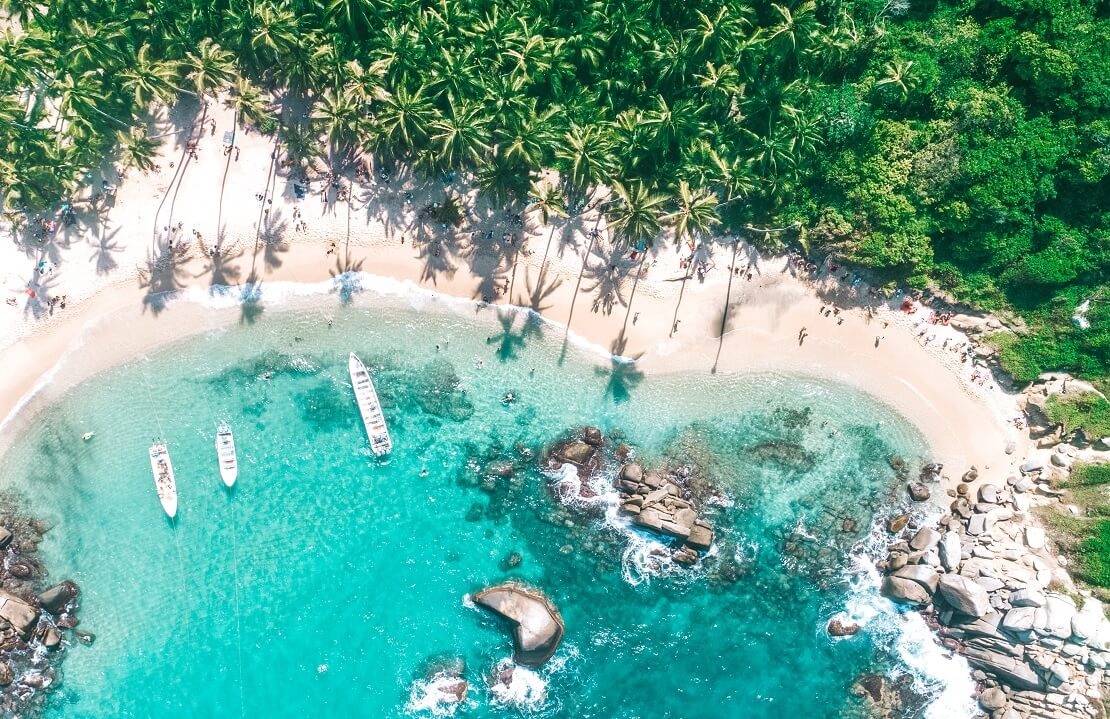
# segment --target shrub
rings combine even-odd
[[[1092,392],[1051,395],[1045,405],[1046,414],[1052,422],[1063,425],[1065,433],[1081,428],[1088,437],[1101,437],[1110,436],[1110,402],[1100,395]]]

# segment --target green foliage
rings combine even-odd
[[[1050,421],[1063,425],[1065,433],[1081,428],[1088,437],[1101,437],[1110,436],[1110,403],[1103,397],[1093,392],[1057,394],[1048,397],[1045,407],[1046,413]]]
[[[424,3],[261,0],[217,5],[193,0],[55,0],[31,12],[25,2],[11,6],[22,20],[0,36],[0,201],[5,209],[44,209],[67,199],[87,172],[113,156],[124,166],[148,167],[155,147],[143,134],[153,106],[188,95],[225,97],[242,122],[278,136],[287,155],[303,167],[323,163],[345,172],[363,151],[412,164],[427,174],[466,172],[494,203],[523,203],[544,171],[557,170],[567,213],[577,216],[608,188],[627,188],[624,199],[608,205],[629,237],[674,230],[682,233],[803,224],[804,234],[753,234],[750,239],[771,248],[790,240],[870,267],[891,282],[938,285],[959,299],[990,310],[1020,313],[1029,331],[999,341],[1004,364],[1022,380],[1048,369],[1068,369],[1096,379],[1110,370],[1110,313],[1099,299],[1089,312],[1090,328],[1075,327],[1070,315],[1081,301],[1102,296],[1110,259],[1110,19],[1099,0],[997,0],[992,3],[801,0],[789,3],[545,0],[445,0]]]
[[[1063,486],[1066,488],[1110,485],[1110,463],[1079,463],[1073,466],[1070,476]]]
[[[1068,493],[1068,501],[1080,507],[1083,516],[1074,517],[1057,510],[1048,512],[1045,517],[1058,534],[1058,539],[1075,561],[1076,566],[1072,573],[1076,578],[1098,588],[1110,589],[1110,463],[1077,464],[1073,467],[1070,478],[1061,485]]]

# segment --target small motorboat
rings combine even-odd
[[[174,472],[166,445],[162,443],[155,443],[150,448],[149,452],[152,471],[159,500],[166,514],[172,519],[176,516],[178,501]]]
[[[221,422],[218,428],[215,443],[219,465],[221,478],[225,485],[230,488],[234,485],[237,478],[237,456],[232,432],[227,422]]]

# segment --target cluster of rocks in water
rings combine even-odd
[[[897,536],[879,567],[885,574],[880,591],[890,599],[920,607],[927,618],[936,627],[945,646],[964,655],[973,668],[980,688],[979,705],[994,719],[1026,719],[1033,717],[1076,719],[1104,716],[1104,697],[1110,689],[1110,626],[1101,603],[1088,596],[1079,601],[1065,589],[1070,582],[1049,550],[1044,530],[1028,520],[1035,495],[1052,495],[1046,483],[1040,480],[1044,462],[1028,461],[1003,486],[981,482],[974,468],[964,475],[954,492],[949,512],[933,527],[914,528],[908,514],[892,517],[886,527]],[[830,634],[851,634],[842,627],[829,625]]]
[[[670,539],[676,543],[669,557],[678,565],[694,565],[713,544],[712,525],[699,514],[697,502],[685,485],[692,471],[686,466],[667,472],[652,469],[646,470],[638,463],[626,462],[620,468],[613,482],[618,494],[621,513],[629,517],[633,525]],[[586,427],[580,435],[555,446],[549,454],[551,465],[568,464],[575,467],[580,481],[573,491],[573,497],[567,497],[565,488],[560,499],[591,499],[598,496],[590,481],[607,465],[601,448],[606,441],[598,428]],[[618,461],[627,460],[632,450],[625,444],[614,450],[614,458]]]
[[[37,549],[49,527],[46,523],[25,518],[9,510],[0,512],[0,556],[3,560],[0,569],[0,714],[7,716],[33,716],[41,711],[47,690],[60,683],[59,662],[64,651],[74,640],[90,645],[95,638],[92,634],[75,629],[79,622],[76,613],[80,588],[75,583],[67,580],[41,589],[47,573],[37,557]],[[14,499],[4,496],[0,501],[6,507],[17,506]]]
[[[513,661],[499,661],[488,677],[489,688],[495,696],[517,697],[526,702],[536,700],[535,692],[543,689],[524,686],[515,691],[517,666],[537,667],[547,662],[558,649],[565,631],[563,620],[556,606],[539,590],[516,581],[510,581],[486,588],[471,595],[474,604],[490,611],[510,627],[514,646]],[[461,658],[430,661],[410,700],[410,706],[417,709],[431,709],[436,716],[451,713],[466,700],[470,689],[465,666]]]

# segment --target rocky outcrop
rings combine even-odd
[[[51,586],[39,594],[38,598],[40,606],[46,611],[54,615],[59,615],[63,613],[71,602],[75,601],[79,593],[79,589],[76,583],[68,580],[61,583]]]
[[[1062,471],[1037,456],[1021,463],[1021,474],[992,482],[970,470],[952,492],[951,512],[932,527],[897,526],[887,558],[878,565],[885,572],[881,590],[889,598],[919,607],[934,620],[946,646],[961,652],[975,671],[981,691],[980,704],[992,719],[1020,719],[1039,717],[1058,719],[1090,719],[1101,716],[1103,701],[1110,691],[1110,625],[1102,605],[1089,596],[1079,604],[1063,588],[1069,583],[1050,551],[1050,543],[1029,512],[1034,504],[1057,500],[1043,474]]]
[[[473,595],[473,602],[488,609],[512,624],[515,651],[514,660],[519,664],[533,666],[541,665],[551,657],[559,646],[564,633],[563,620],[554,605],[539,591],[514,582],[510,582],[485,589]]]
[[[623,466],[617,476],[615,484],[620,494],[620,511],[630,517],[636,526],[679,540],[682,546],[678,549],[694,550],[693,558],[696,562],[698,552],[708,551],[713,541],[713,532],[710,524],[700,517],[694,502],[674,476],[666,476],[654,470],[645,471],[639,464],[630,463]],[[682,552],[683,556],[690,557],[689,552]],[[675,560],[683,563],[676,555]]]

